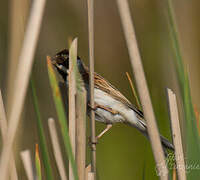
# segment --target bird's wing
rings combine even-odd
[[[120,94],[120,91],[112,85],[106,80],[101,76],[99,74],[95,73],[94,76],[94,81],[95,87],[105,91],[106,92],[110,95],[117,100],[121,101],[123,103],[127,106],[135,111],[139,117],[143,119],[144,117],[143,112],[138,109],[132,104],[130,102],[121,92]]]
[[[105,91],[106,92],[110,95],[117,100],[121,101],[123,103],[128,107],[132,109],[138,116],[139,119],[144,119],[144,116],[142,111],[141,111],[132,104],[130,102],[120,91],[108,82],[108,81],[98,74],[94,72],[94,83],[95,87]],[[83,74],[82,72],[82,76],[86,84],[89,84],[89,71],[88,67],[85,66],[83,62],[84,72]]]

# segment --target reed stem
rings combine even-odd
[[[89,78],[90,96],[90,106],[94,109],[94,71],[94,1],[92,0],[88,0],[88,24],[89,42],[89,74],[90,80]],[[90,113],[91,125],[91,142],[92,160],[92,171],[94,174],[94,180],[96,179],[96,141],[95,122],[95,113],[92,109]]]
[[[158,130],[154,113],[152,105],[146,80],[142,64],[142,62],[137,43],[134,27],[132,22],[131,17],[129,6],[127,0],[117,0],[117,3],[121,20],[122,25],[128,49],[131,63],[133,72],[135,77],[136,83],[144,114],[145,119],[147,123],[147,128],[153,152],[157,167],[158,172],[158,176],[159,174],[161,180],[168,180],[168,170],[166,165],[163,151]]]

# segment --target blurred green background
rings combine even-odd
[[[172,88],[178,95],[177,80],[174,65],[174,58],[171,46],[166,5],[166,0],[130,0],[129,2],[135,27],[138,42],[149,87],[160,131],[163,135],[170,139],[170,129],[165,90],[166,87]],[[35,57],[35,63],[33,69],[33,75],[35,82],[45,128],[47,129],[47,117],[56,117],[55,107],[53,103],[47,72],[46,61],[46,55],[53,55],[58,51],[68,47],[68,39],[78,37],[78,52],[86,64],[88,64],[88,43],[87,20],[87,5],[86,1],[78,0],[59,0],[55,1],[51,0],[47,0],[47,3]],[[97,170],[99,179],[104,180],[136,179],[141,180],[144,174],[147,179],[157,179],[153,157],[149,142],[136,129],[123,125],[116,124],[100,141],[97,147]],[[115,0],[97,0],[95,4],[95,71],[102,75],[123,93],[131,102],[135,103],[125,72],[129,72],[133,78],[125,41]],[[8,91],[13,88],[13,80],[22,40],[28,14],[32,1],[28,0],[23,0],[19,1],[13,0],[8,1],[2,0],[0,9],[0,86],[2,90],[7,112],[9,115],[10,100],[12,96]],[[176,19],[179,31],[179,37],[184,60],[185,66],[189,74],[193,103],[199,111],[200,107],[199,99],[200,97],[199,91],[200,85],[199,79],[200,51],[200,30],[199,13],[200,1],[194,0],[174,0],[173,2]],[[35,115],[30,89],[29,89],[26,100],[23,114],[21,124],[18,131],[18,139],[16,142],[16,156],[22,150],[28,148],[34,155],[34,147],[38,140]],[[19,164],[20,179],[26,179],[23,170]],[[96,122],[97,132],[100,132],[105,126]],[[46,134],[49,142],[49,135],[47,130]],[[10,85],[7,81],[11,78]],[[56,168],[54,174],[57,172]]]

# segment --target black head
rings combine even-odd
[[[52,58],[52,63],[56,68],[59,73],[63,78],[66,82],[69,68],[69,51],[66,49],[65,49],[59,52],[53,57]],[[84,67],[79,57],[77,57],[77,63],[80,73],[84,68]]]
[[[59,73],[63,78],[65,81],[66,79],[68,74],[67,70],[68,72],[69,66],[69,51],[66,49],[63,50],[59,52],[54,56],[52,58],[52,63],[56,68]]]

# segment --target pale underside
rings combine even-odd
[[[134,126],[140,129],[145,129],[145,128],[138,117],[138,116],[134,110],[130,108],[125,104],[118,100],[117,100],[111,96],[107,93],[97,88],[95,88],[94,93],[95,104],[110,108],[111,109],[120,113],[114,114],[102,108],[97,108],[95,111],[95,119],[100,122],[106,123],[107,124],[111,124],[120,122],[129,124]]]

